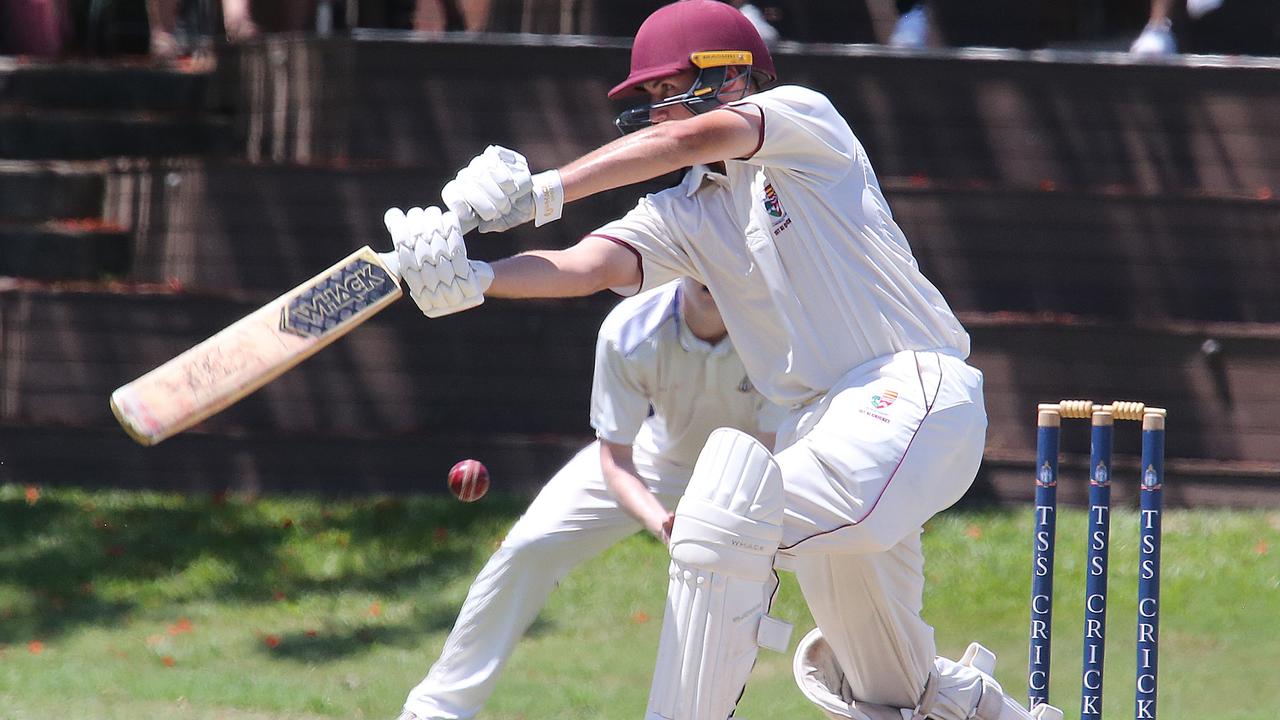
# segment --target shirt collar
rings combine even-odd
[[[686,174],[682,184],[686,197],[691,197],[707,183],[721,185],[729,180],[726,175],[713,169],[707,165],[700,164],[691,167]]]

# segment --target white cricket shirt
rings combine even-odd
[[[652,287],[679,276],[690,276],[709,286],[752,381],[771,401],[786,406],[800,405],[826,392],[846,372],[867,360],[904,350],[949,349],[963,358],[969,354],[969,337],[937,289],[921,274],[907,241],[893,219],[864,148],[826,96],[800,86],[780,86],[732,104],[741,112],[757,112],[763,120],[760,147],[746,159],[726,161],[724,175],[701,166],[690,170],[682,185],[642,198],[632,212],[592,233],[626,244],[639,254],[643,276],[640,288],[618,289],[621,293]]]
[[[710,431],[727,425],[750,433],[775,432],[785,412],[767,401],[750,383],[745,368],[728,337],[713,345],[696,337],[679,316],[678,304],[679,282],[673,282],[624,300],[605,318],[598,335],[591,403],[591,423],[600,439],[632,447],[636,469],[652,490],[662,493],[682,493]]]

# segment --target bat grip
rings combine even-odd
[[[449,208],[454,212],[458,219],[463,235],[469,233],[478,227],[479,219],[471,208],[465,204],[457,208]],[[401,277],[401,270],[397,252],[394,250],[377,254],[387,268],[397,279]]]

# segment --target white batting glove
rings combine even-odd
[[[406,213],[397,208],[388,209],[384,217],[384,222],[395,244],[402,278],[415,302],[426,316],[433,318],[462,311],[481,304],[494,276],[488,263],[468,260],[460,226],[454,212],[443,212],[437,207],[420,208],[414,207]]]
[[[491,145],[464,168],[442,189],[442,197],[446,205],[456,211],[463,206],[471,208],[479,219],[479,232],[501,232],[533,220],[537,227],[560,218],[563,207],[563,190],[558,171],[552,170],[534,175],[530,174],[527,160],[519,153],[506,148]]]

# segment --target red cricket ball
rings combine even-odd
[[[472,502],[478,500],[486,494],[490,484],[489,473],[483,464],[477,460],[467,459],[459,462],[453,466],[448,475],[448,484],[451,491],[458,499],[464,502]]]

